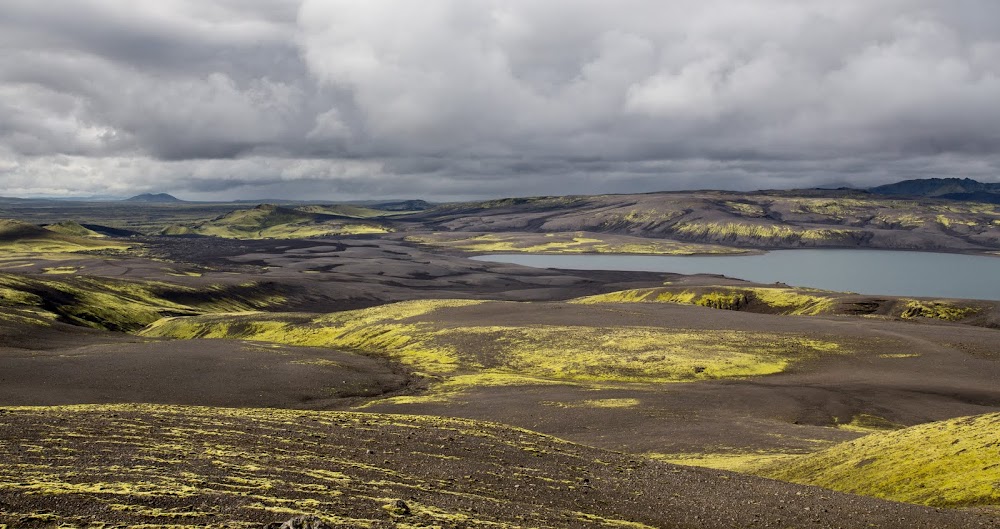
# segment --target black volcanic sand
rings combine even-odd
[[[0,262],[0,271],[38,275],[49,267],[73,267],[82,275],[141,281],[160,281],[192,287],[241,284],[250,281],[267,283],[287,299],[283,304],[270,310],[285,310],[325,312],[366,307],[399,300],[447,298],[498,299],[524,301],[564,299],[631,288],[660,286],[665,281],[688,281],[682,275],[641,272],[543,270],[515,265],[474,261],[460,256],[431,252],[407,243],[361,237],[303,240],[236,240],[207,237],[155,237],[129,240],[142,245],[128,255],[94,252],[35,258],[24,257]],[[693,281],[713,282],[709,276],[691,276]],[[43,275],[56,280],[63,276]]]
[[[635,453],[751,453],[761,451],[810,452],[822,447],[822,443],[859,437],[859,432],[835,428],[859,415],[873,415],[902,426],[1000,410],[1000,331],[955,324],[921,323],[847,317],[809,317],[756,314],[670,304],[639,304],[491,303],[442,310],[425,317],[449,326],[589,325],[606,326],[641,326],[697,330],[765,331],[839,342],[842,351],[795,364],[784,373],[742,379],[666,384],[555,385],[475,388],[440,402],[371,405],[367,410],[457,416],[503,422],[591,445]],[[585,406],[588,400],[638,398],[639,406],[609,409]]]
[[[50,327],[0,322],[0,404],[44,405],[136,402],[244,407],[317,408],[343,408],[364,398],[392,394],[403,390],[414,381],[400,369],[386,361],[332,350],[245,342],[231,340],[157,341],[83,329],[57,323]]]
[[[582,446],[506,426],[454,419],[328,412],[136,406],[86,407],[0,409],[0,523],[20,528],[103,525],[169,524],[173,527],[256,527],[300,513],[318,513],[336,527],[582,527],[731,528],[735,527],[904,528],[959,528],[994,527],[999,521],[993,512],[945,511],[854,496],[731,473],[673,466]]]

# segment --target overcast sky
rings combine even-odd
[[[271,0],[2,0],[0,12],[0,195],[125,195],[163,191],[188,199],[421,197],[432,199],[719,188],[744,190],[838,184],[865,186],[909,178],[965,177],[1000,182],[1000,3],[995,0],[306,0],[302,2]]]

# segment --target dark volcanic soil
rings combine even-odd
[[[796,364],[784,373],[743,379],[667,384],[627,384],[608,387],[557,385],[476,388],[442,402],[411,404],[375,404],[371,411],[447,415],[504,422],[595,446],[636,453],[813,451],[819,441],[841,441],[859,436],[857,432],[833,428],[864,413],[904,426],[955,417],[1000,411],[1000,331],[956,324],[891,321],[844,316],[818,317],[766,315],[671,304],[654,303],[583,305],[556,303],[509,304],[498,303],[440,310],[433,317],[448,326],[525,325],[635,326],[657,328],[784,333],[841,343],[840,352]],[[579,405],[590,400],[618,398],[639,399],[635,407],[604,409]]]
[[[388,361],[320,348],[294,347],[227,340],[167,341],[144,340],[112,333],[100,333],[60,324],[49,327],[34,325],[15,325],[0,320],[0,405],[44,405],[137,402],[215,406],[317,409],[343,408],[364,398],[390,394],[404,390],[412,383],[411,377]]]
[[[111,407],[0,409],[0,529],[90,523],[249,527],[313,511],[342,526],[565,527],[670,527],[996,527],[996,515],[934,510],[855,497],[721,472],[681,468],[601,449],[640,453],[805,452],[862,434],[833,427],[863,413],[901,426],[1000,409],[1000,331],[953,324],[929,324],[849,317],[798,317],[755,314],[667,304],[570,305],[551,301],[630,288],[738,281],[659,274],[542,270],[469,260],[396,241],[355,238],[291,241],[147,238],[141,255],[86,255],[35,262],[7,261],[13,272],[40,275],[44,267],[77,267],[80,275],[163,281],[210,290],[208,286],[259,282],[284,300],[268,309],[325,312],[411,299],[442,298],[498,299],[533,303],[492,303],[442,310],[434,315],[444,327],[524,326],[637,327],[779,333],[841,343],[842,352],[804,361],[775,376],[684,383],[470,387],[437,402],[376,403],[370,411],[450,416],[504,422],[599,448],[590,448],[503,426],[429,417],[290,412],[273,408],[344,409],[382,396],[420,394],[431,383],[383,359],[341,351],[225,340],[160,341],[63,325],[35,325],[0,316],[0,405],[46,405],[132,402],[248,408]],[[605,399],[634,399],[634,405],[608,409],[580,404]],[[410,514],[392,512],[395,500],[406,501]],[[492,348],[472,343],[478,356]]]
[[[317,513],[337,527],[592,527],[719,528],[782,527],[853,528],[986,528],[1000,522],[994,514],[938,510],[847,495],[736,474],[673,466],[581,446],[521,430],[464,420],[346,413],[131,406],[124,407],[0,408],[0,521],[18,529],[59,525],[169,523],[176,527],[194,527],[209,523],[229,527],[255,527],[299,513]]]

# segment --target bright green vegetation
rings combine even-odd
[[[881,417],[869,414],[859,414],[852,418],[850,422],[836,425],[841,429],[868,433],[880,431],[895,430],[904,428],[904,426]]]
[[[407,319],[426,314],[441,308],[466,306],[479,302],[464,300],[426,300],[404,302],[368,309],[340,312],[324,315],[259,313],[238,315],[233,314],[195,318],[168,318],[158,321],[143,331],[142,335],[183,339],[204,338],[237,338],[295,345],[333,347],[376,353],[395,359],[420,371],[435,374],[446,374],[457,370],[460,362],[456,349],[434,339],[441,333],[426,323],[408,323]]]
[[[5,498],[0,523],[15,527],[168,527],[179,529],[202,527],[253,527],[303,514],[314,514],[335,527],[485,527],[501,529],[566,526],[650,528],[605,507],[623,500],[617,491],[625,487],[625,473],[642,465],[624,456],[592,449],[516,428],[467,420],[425,416],[142,405],[86,405],[46,407],[0,408],[0,492]],[[580,493],[582,474],[612,486]],[[399,499],[406,499],[407,510],[394,508]],[[636,517],[649,519],[645,505]],[[521,490],[510,489],[512,479]]]
[[[44,226],[45,229],[58,233],[78,237],[83,237],[102,238],[106,236],[85,227],[74,221],[64,221]]]
[[[876,300],[872,298],[859,298],[848,294],[801,288],[706,286],[684,288],[668,286],[656,288],[632,289],[578,298],[569,302],[583,304],[612,303],[672,303],[701,306],[720,309],[807,316],[830,314],[853,314],[878,312],[884,317],[898,317],[904,319],[925,318],[949,321],[959,321],[988,310],[989,305],[958,305],[952,302],[903,299],[896,301]]]
[[[999,450],[1000,414],[989,414],[918,425],[889,433],[877,433],[809,455],[760,469],[756,473],[769,477],[803,484],[816,485],[840,491],[879,497],[892,500],[944,507],[987,505],[1000,505],[1000,461]]]
[[[589,197],[573,196],[541,196],[539,197],[523,197],[496,199],[478,202],[472,202],[445,204],[438,206],[434,210],[444,212],[471,209],[502,209],[528,206],[534,208],[543,209],[557,207],[568,207],[586,204]]]
[[[623,303],[646,302],[689,304],[728,310],[752,310],[755,305],[770,312],[792,315],[814,315],[832,312],[836,308],[837,300],[832,293],[784,288],[753,287],[749,288],[727,287],[705,287],[686,289],[680,289],[673,287],[660,287],[662,288],[634,289],[578,298],[571,302],[584,304],[605,303]]]
[[[141,333],[145,336],[187,339],[198,338],[235,338],[296,345],[334,347],[390,358],[439,381],[431,398],[438,399],[460,393],[470,387],[489,385],[533,385],[542,381],[601,384],[606,383],[662,383],[775,374],[797,362],[840,351],[839,344],[779,333],[702,330],[696,332],[670,328],[539,325],[511,326],[500,325],[455,326],[436,314],[438,310],[480,303],[501,303],[460,300],[430,300],[395,303],[374,308],[323,315],[256,313],[167,318],[154,323]],[[396,402],[414,402],[410,396]]]
[[[109,249],[123,249],[129,245],[120,242],[105,240],[65,233],[74,230],[58,228],[52,230],[18,221],[0,219],[0,250],[10,253],[59,253]]]
[[[58,275],[64,275],[75,274],[80,270],[76,267],[72,266],[59,266],[57,267],[49,267],[43,268],[43,273],[47,274]]]
[[[806,241],[847,241],[856,230],[838,229],[811,229],[787,226],[737,222],[708,222],[692,221],[679,223],[674,226],[674,232],[687,237],[705,239],[715,241],[751,241],[759,243],[776,245]]]
[[[938,223],[947,228],[951,228],[961,226],[975,227],[979,224],[976,220],[971,220],[951,217],[944,215],[937,215],[936,220]]]
[[[726,201],[724,203],[727,207],[741,215],[751,217],[763,217],[765,214],[765,209],[761,205],[748,202]]]
[[[615,213],[607,214],[608,213],[597,215],[601,222],[601,226],[605,228],[624,227],[629,227],[658,224],[671,221],[683,215],[684,211],[680,209],[655,207],[646,209],[631,209],[624,212],[617,209]]]
[[[240,239],[282,239],[305,238],[335,235],[352,235],[386,233],[392,231],[390,227],[377,222],[358,218],[321,213],[313,211],[288,208],[265,204],[251,209],[237,210],[208,221],[189,226],[185,225],[175,225],[165,228],[161,233],[165,235],[186,235],[193,234]]]
[[[938,319],[948,321],[957,321],[978,313],[980,309],[976,307],[964,306],[959,306],[948,302],[932,301],[909,300],[900,316],[905,319],[919,318],[927,318]]]
[[[295,209],[302,212],[323,214],[366,219],[367,218],[372,218],[403,215],[412,213],[404,211],[387,211],[347,204],[336,204],[332,205],[313,205],[297,206]]]
[[[138,330],[169,314],[197,314],[254,310],[280,303],[284,298],[278,293],[252,282],[236,285],[214,285],[202,288],[195,288],[160,282],[137,282],[73,275],[57,278],[44,278],[0,273],[0,306],[24,315],[43,316],[47,319],[59,319],[74,324],[101,329],[125,331]],[[56,274],[68,274],[68,268],[61,267]]]
[[[544,402],[545,405],[567,408],[607,408],[612,409],[633,408],[641,405],[641,400],[634,398],[605,398],[603,399],[588,399],[579,401],[563,402]]]
[[[803,454],[777,453],[772,452],[732,453],[725,453],[678,453],[672,454],[650,453],[644,455],[650,458],[675,464],[725,470],[736,472],[751,473],[762,467],[794,460]]]
[[[638,237],[599,234],[583,232],[551,232],[542,234],[506,232],[481,234],[454,232],[437,232],[433,233],[407,236],[405,240],[426,245],[479,253],[599,253],[669,255],[722,254],[745,253],[745,250],[715,245],[687,243],[666,239],[649,239]]]

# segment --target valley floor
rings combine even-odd
[[[786,290],[713,276],[544,270],[473,261],[393,237],[255,241],[149,237],[139,251],[7,255],[0,283],[0,527],[131,525],[249,527],[315,512],[336,527],[994,527],[1000,519],[1000,492],[988,487],[919,496],[874,487],[856,492],[925,504],[903,504],[675,462],[781,477],[775,468],[813,460],[837,469],[835,459],[892,458],[899,470],[920,473],[883,443],[845,445],[862,437],[904,443],[906,428],[1000,412],[1000,343],[995,304],[925,299],[916,310],[908,301]],[[958,461],[977,453],[969,478],[1000,483],[1000,459],[987,441],[942,455]],[[935,444],[976,437],[992,420],[944,427]],[[782,479],[806,483],[806,470]],[[852,482],[832,475],[825,486]]]

